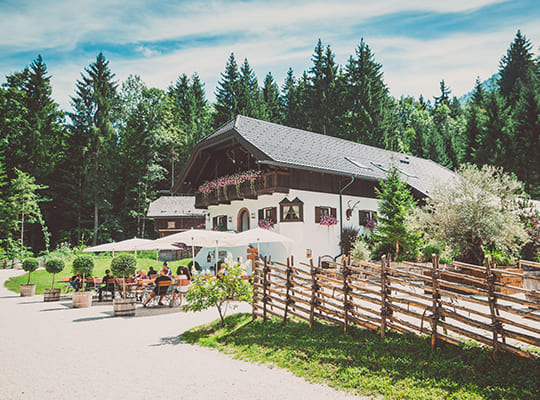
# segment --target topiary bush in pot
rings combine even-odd
[[[60,295],[61,289],[55,289],[54,286],[55,278],[55,274],[61,272],[65,267],[65,262],[60,258],[57,257],[49,259],[45,262],[45,268],[48,273],[52,274],[52,282],[51,289],[44,289],[44,301],[56,301],[60,299]]]
[[[86,276],[91,276],[94,268],[94,258],[89,255],[80,255],[73,260],[72,267],[74,272],[82,275],[82,286],[84,290],[84,281]],[[92,291],[84,291],[75,292],[72,297],[73,303],[74,308],[90,307],[92,303]]]
[[[35,290],[36,284],[30,284],[31,273],[35,271],[39,268],[39,261],[35,258],[27,258],[22,262],[22,267],[24,271],[28,272],[28,279],[27,284],[20,285],[20,292],[21,296],[32,296],[35,294]]]
[[[113,307],[114,315],[127,316],[131,316],[135,315],[135,298],[128,299],[127,294],[127,283],[123,280],[127,277],[131,276],[135,273],[137,264],[136,259],[133,255],[125,254],[127,255],[121,255],[116,257],[111,260],[111,270],[116,280],[117,284],[119,284],[123,294],[121,299],[113,299]]]

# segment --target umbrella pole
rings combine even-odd
[[[215,260],[215,269],[214,273],[217,277],[218,265],[218,242],[216,239],[216,243]]]

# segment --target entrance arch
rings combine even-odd
[[[240,232],[246,231],[250,229],[250,218],[249,211],[247,208],[243,208],[238,212],[237,223],[237,231]]]

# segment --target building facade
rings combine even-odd
[[[340,233],[343,228],[356,228],[362,234],[369,234],[378,209],[378,201],[375,188],[391,167],[396,166],[407,183],[414,197],[421,201],[428,196],[431,184],[451,180],[454,173],[432,161],[389,151],[336,138],[241,116],[238,116],[199,142],[174,188],[174,192],[195,196],[195,207],[206,210],[205,229],[231,230],[239,232],[259,226],[271,229],[294,240],[292,254],[286,254],[285,249],[278,244],[261,245],[261,255],[272,255],[272,259],[284,261],[287,256],[293,255],[297,261],[306,262],[310,253],[315,262],[321,256],[340,256]],[[203,251],[197,259],[200,263],[215,262],[213,253]],[[233,256],[245,255],[245,248],[239,253],[232,248]]]

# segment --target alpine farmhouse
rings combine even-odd
[[[279,244],[260,245],[261,257],[269,253],[275,261],[283,261],[292,254],[297,262],[306,262],[310,255],[316,263],[320,256],[338,257],[340,253],[340,230],[349,227],[358,228],[361,234],[369,234],[379,205],[375,189],[390,167],[396,166],[416,199],[421,201],[429,195],[430,187],[436,182],[446,182],[453,176],[453,172],[432,161],[324,135],[284,126],[238,115],[198,143],[173,189],[174,194],[195,195],[195,208],[206,209],[206,228],[241,232],[261,225],[294,240],[292,253]],[[201,251],[196,259],[202,266],[215,262],[213,253]],[[245,256],[245,248],[236,255],[233,249],[233,257]]]

